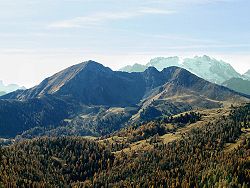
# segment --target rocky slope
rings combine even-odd
[[[182,67],[183,68],[204,79],[217,84],[220,84],[227,80],[234,77],[237,78],[241,78],[242,76],[234,70],[234,68],[229,64],[222,61],[217,60],[208,56],[204,55],[205,56],[199,57],[197,56],[193,58],[187,58],[182,60],[178,57],[158,57],[151,60],[150,61],[146,66],[147,67],[152,66],[156,68],[160,71],[167,67],[174,66]],[[134,72],[138,72],[138,69],[132,69],[135,67],[131,65],[130,69],[122,68],[121,71]],[[135,65],[138,67],[141,65]]]
[[[143,72],[133,73],[114,71],[94,61],[88,61],[68,68],[46,79],[37,86],[27,90],[14,92],[0,97],[0,137],[11,137],[29,130],[33,130],[25,134],[33,136],[38,130],[38,135],[84,135],[105,135],[119,129],[129,123],[144,121],[166,115],[171,115],[196,108],[212,108],[221,106],[225,103],[239,103],[248,101],[248,97],[221,86],[211,83],[200,78],[186,70],[178,67],[171,67],[164,69],[160,72],[155,67],[150,67]]]

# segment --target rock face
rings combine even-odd
[[[231,65],[222,61],[219,61],[215,59],[205,55],[201,57],[197,56],[193,58],[187,58],[183,60],[179,60],[181,59],[177,57],[167,57],[169,58],[160,57],[152,59],[146,66],[149,67],[149,66],[153,66],[159,70],[160,71],[164,69],[165,68],[172,66],[176,66],[181,67],[187,70],[200,77],[213,83],[220,84],[227,80],[234,77],[237,78],[243,78],[240,74],[235,71]],[[133,69],[132,65],[129,70],[124,68],[121,69],[121,71],[134,72],[139,72]]]
[[[162,70],[165,68],[173,66],[182,67],[182,65],[181,65],[179,57],[175,56],[176,57],[168,57],[166,58],[162,57],[158,57],[150,60],[150,62],[146,65],[148,66],[152,66],[156,68],[161,71]]]
[[[94,61],[88,61],[73,66],[59,72],[41,82],[39,85],[27,90],[19,90],[9,94],[0,97],[0,136],[12,137],[25,131],[38,127],[42,127],[47,130],[53,130],[58,133],[58,126],[67,135],[69,130],[75,129],[74,134],[87,135],[91,133],[96,134],[107,134],[120,128],[124,123],[136,120],[140,120],[141,114],[151,108],[150,112],[158,111],[157,115],[169,115],[199,107],[204,108],[208,108],[219,107],[223,101],[229,101],[240,102],[248,100],[245,96],[222,86],[216,85],[196,76],[183,68],[175,67],[166,68],[160,71],[153,67],[147,68],[144,72],[132,73],[114,71]],[[132,117],[135,114],[137,118]]]
[[[218,61],[218,60],[211,58],[207,56],[202,56],[204,57],[196,57],[192,59],[191,58],[187,59],[185,59],[183,63],[185,68],[191,72],[192,72],[202,78],[214,83],[220,84],[229,79],[234,77],[237,78],[241,78],[241,75],[235,71],[231,65],[222,61]]]
[[[124,72],[115,72],[104,66],[93,61],[89,61],[68,68],[46,79],[40,84],[37,86],[28,90],[11,93],[3,97],[5,99],[12,99],[25,100],[47,96],[51,95],[70,98],[87,105],[120,105],[118,106],[127,105],[125,106],[137,104],[144,95],[147,88],[154,87],[159,81],[159,77],[157,81],[158,74],[154,74],[149,68],[145,73],[131,74]],[[164,80],[160,81],[164,83]],[[155,69],[157,73],[159,72]]]

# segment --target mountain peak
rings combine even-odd
[[[85,61],[81,63],[81,64],[85,66],[90,65],[101,65],[101,64],[97,62],[92,60],[87,60],[89,61]]]
[[[201,57],[207,60],[211,60],[211,59],[208,55],[204,55]]]
[[[202,107],[202,108],[219,107],[222,101],[244,102],[249,100],[243,96],[225,87],[210,83],[196,76],[183,68],[175,67],[169,67],[160,72],[155,67],[149,67],[144,73],[130,73],[114,71],[95,62],[91,61],[87,61],[70,67],[61,71],[46,79],[39,85],[24,91],[18,91],[0,97],[0,99],[9,99],[8,101],[4,100],[0,100],[0,115],[1,119],[0,130],[0,136],[4,134],[15,135],[21,132],[40,125],[50,127],[64,125],[64,119],[78,118],[68,124],[74,126],[81,126],[86,123],[86,125],[93,125],[91,119],[82,118],[83,114],[88,114],[97,120],[99,116],[104,116],[111,121],[115,120],[117,125],[121,126],[121,121],[127,121],[136,111],[130,114],[124,113],[122,117],[105,115],[104,110],[111,107],[116,108],[114,113],[117,113],[119,108],[131,107],[135,107],[140,111],[133,117],[140,117],[141,111],[151,106],[159,111],[159,114],[165,114],[166,110],[170,109],[169,114],[174,114],[178,111],[189,110],[193,108]],[[104,128],[109,123],[105,120],[100,125]],[[5,112],[11,113],[3,119]],[[13,131],[5,130],[10,127]],[[99,69],[102,71],[94,71]],[[19,113],[21,111],[25,115]],[[91,128],[87,130],[95,130]]]
[[[120,70],[119,68],[119,71],[126,72],[144,72],[147,68],[148,66],[136,63],[133,65],[128,65],[124,67],[123,66]]]
[[[139,65],[128,66],[121,69],[120,70],[127,72],[142,72],[147,69],[146,68],[150,66],[154,66],[157,70],[161,71],[165,68],[173,66],[181,67],[204,79],[214,83],[220,84],[229,79],[233,77],[240,78],[245,77],[246,79],[250,79],[250,72],[249,70],[249,74],[241,75],[237,72],[235,70],[231,65],[221,60],[218,60],[214,58],[207,55],[202,55],[204,56],[196,56],[192,58],[184,58],[183,60],[176,56],[168,57],[156,57],[150,60],[149,64],[137,66]]]
[[[243,74],[245,75],[250,75],[250,69],[245,73]]]
[[[107,68],[105,67],[101,64],[97,62],[92,60],[87,60],[89,61],[85,61],[75,66],[79,66],[78,65],[83,69],[87,68],[90,69],[88,68],[94,69]]]
[[[155,67],[160,71],[167,67],[174,66],[180,66],[180,59],[176,56],[172,56],[174,57],[157,57],[153,59],[151,59],[149,63],[148,62],[147,66],[153,66]]]
[[[159,72],[155,67],[151,66],[149,67],[145,70],[145,72],[152,73],[159,73]]]
[[[250,68],[247,72],[242,75],[244,79],[246,79],[250,81]]]

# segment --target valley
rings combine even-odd
[[[44,0],[0,0],[0,162],[0,188],[250,188],[250,23],[250,0],[244,0]]]
[[[212,185],[219,187],[223,186],[228,187],[233,186],[248,187],[250,178],[248,164],[249,164],[250,144],[249,124],[250,104],[239,106],[197,111],[192,111],[161,119],[151,121],[147,123],[139,125],[132,125],[104,137],[62,137],[52,138],[46,137],[23,141],[14,144],[8,147],[1,148],[0,153],[0,185],[11,186],[17,185],[22,186],[49,187],[61,186],[80,187],[119,187],[124,186],[131,187],[136,186],[143,187],[154,186],[159,187],[163,186],[172,187],[209,187]]]
[[[212,187],[248,187],[250,178],[249,174],[250,138],[249,130],[250,110],[250,97],[227,88],[207,81],[182,68],[176,67],[170,67],[159,71],[151,66],[141,73],[130,73],[115,71],[94,61],[87,61],[65,69],[47,78],[38,85],[28,90],[19,90],[0,97],[0,161],[0,187],[137,187]]]

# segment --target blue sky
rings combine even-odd
[[[250,69],[250,0],[244,0],[10,0],[0,0],[0,60],[1,64],[0,79],[8,83],[17,83],[29,87],[39,83],[44,78],[68,66],[90,59],[95,60],[116,70],[125,65],[137,62],[145,64],[152,58],[158,56],[170,56],[177,55],[183,57],[189,57],[206,54],[225,61],[233,65],[236,70],[242,73]]]

